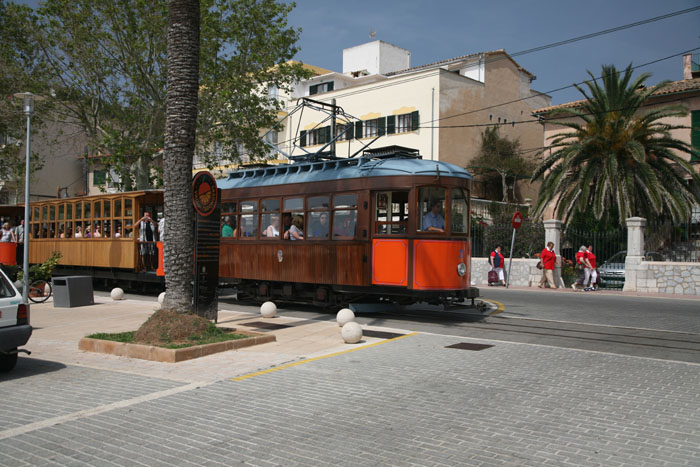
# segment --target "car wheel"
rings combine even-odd
[[[0,355],[0,372],[8,372],[12,370],[15,366],[17,361],[18,356],[16,352],[12,354],[6,354]]]

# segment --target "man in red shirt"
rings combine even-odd
[[[597,290],[597,272],[596,257],[592,250],[593,250],[593,246],[589,245],[585,253],[584,258],[585,272],[585,276],[583,284],[586,291]],[[586,283],[589,283],[588,287],[585,287]]]
[[[554,247],[554,243],[550,241],[547,244],[546,248],[541,251],[540,258],[543,268],[543,275],[538,286],[540,288],[544,288],[546,282],[550,288],[559,288],[555,285],[553,272],[556,265],[560,267],[560,263],[556,256],[556,253],[553,251]]]

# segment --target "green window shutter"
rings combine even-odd
[[[324,144],[327,143],[331,140],[331,127],[329,126],[325,126],[327,127],[323,127],[321,132],[323,136],[322,139],[324,140],[320,141]]]
[[[318,93],[318,89],[319,85],[311,85],[309,91],[309,95],[314,95]]]
[[[382,118],[377,119],[377,123],[378,133],[377,131],[378,136],[384,136],[386,133],[386,120],[384,117],[380,117]]]
[[[386,116],[386,130],[387,134],[394,134],[396,131],[396,115]]]
[[[411,113],[411,130],[413,131],[418,130],[419,126],[419,111],[415,111]]]
[[[327,91],[333,91],[334,89],[334,82],[332,81],[327,83]]]
[[[355,123],[355,138],[359,139],[362,138],[363,134],[363,125],[362,121],[359,121]]]
[[[300,146],[305,148],[307,139],[306,137],[307,131],[303,130],[300,133]]]
[[[700,152],[700,110],[696,111],[692,111],[691,114],[691,145],[695,151]],[[700,154],[691,154],[691,161],[700,161]]]
[[[354,126],[352,123],[348,123],[346,127],[345,139],[350,140],[354,138]]]

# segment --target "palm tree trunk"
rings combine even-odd
[[[199,0],[169,0],[167,48],[168,66],[164,160],[165,210],[165,244],[166,297],[164,308],[183,313],[192,312],[193,242],[192,163],[194,152],[198,101],[200,10]]]

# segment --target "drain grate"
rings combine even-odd
[[[452,348],[466,350],[478,351],[492,347],[494,345],[479,344],[462,342],[462,343],[453,344],[444,348]]]
[[[242,323],[240,324],[249,327],[253,327],[257,329],[276,330],[284,329],[288,328],[293,327],[292,325],[272,323],[257,321],[255,322],[250,322]]]
[[[385,339],[392,339],[403,335],[405,334],[386,332],[382,331],[368,330],[363,330],[363,336],[369,337],[373,337]]]

